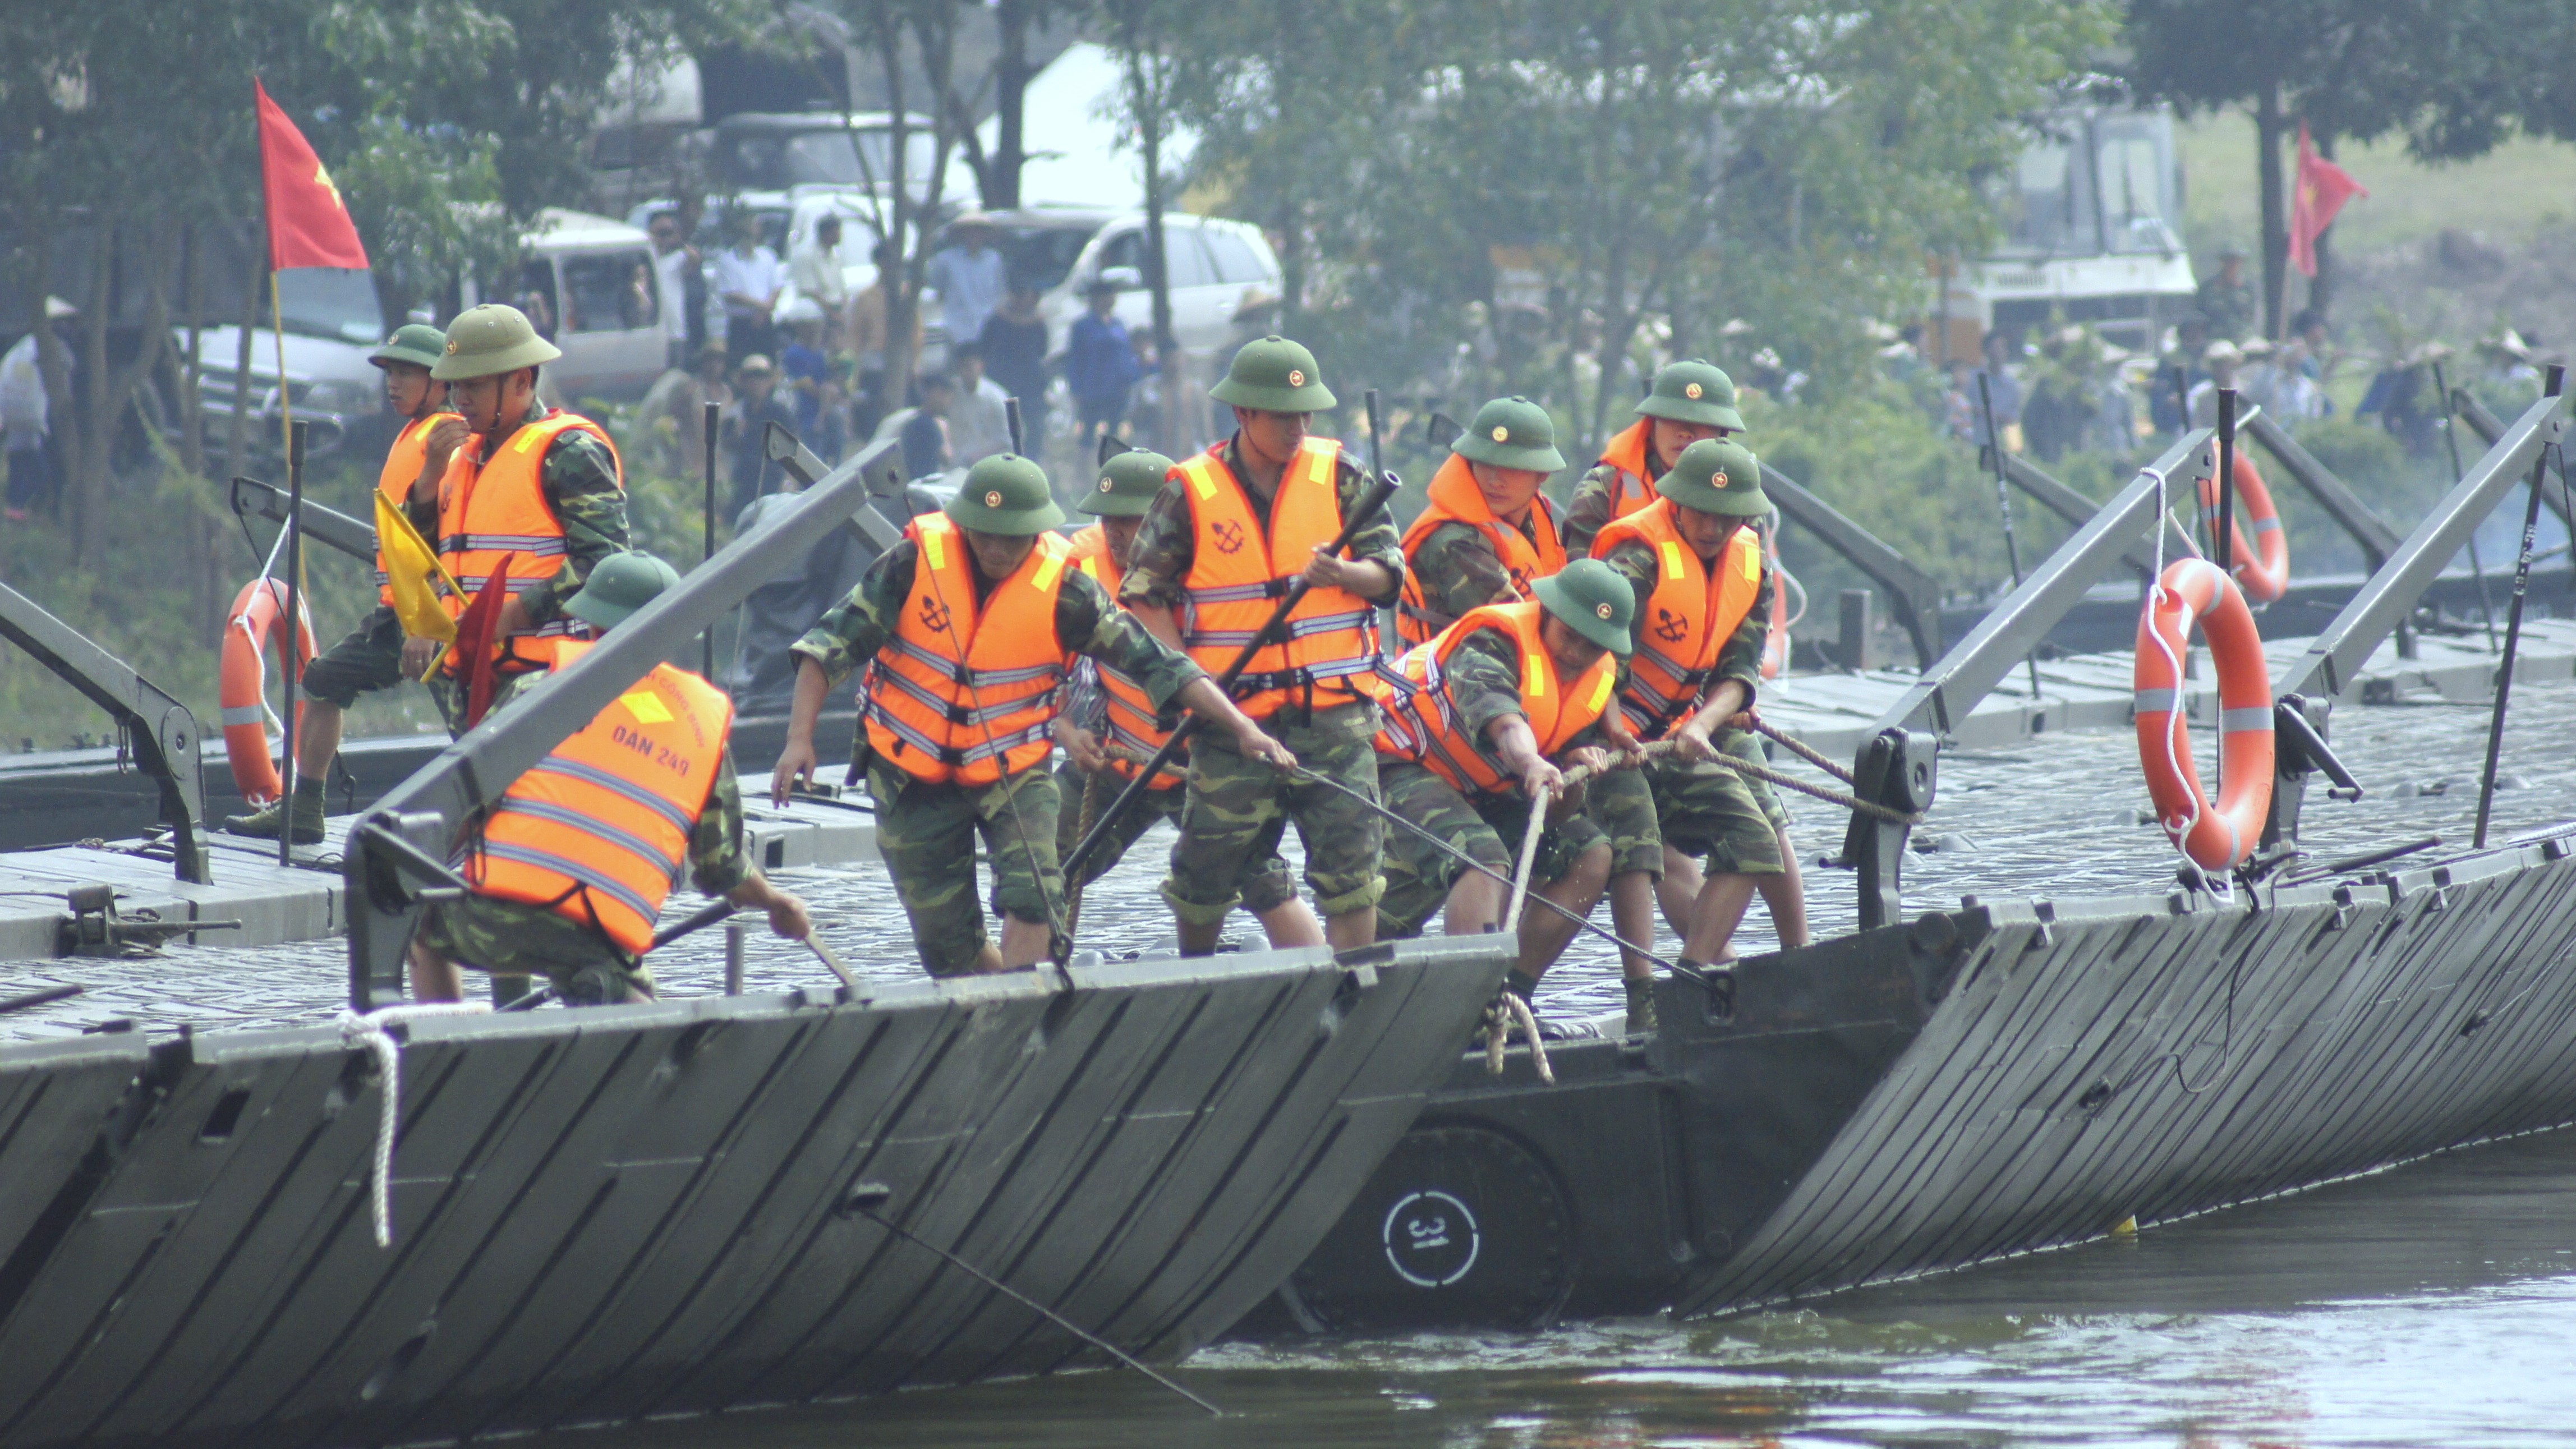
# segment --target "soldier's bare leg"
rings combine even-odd
[[[1531,890],[1573,912],[1577,918],[1587,918],[1601,898],[1607,882],[1611,853],[1608,842],[1597,842],[1577,856],[1570,868],[1557,878]],[[1519,927],[1519,971],[1535,980],[1543,975],[1568,946],[1579,927],[1575,920],[1546,909],[1525,909]]]
[[[1677,937],[1687,937],[1694,908],[1705,882],[1698,859],[1668,844],[1664,849],[1664,871],[1655,888],[1657,900],[1664,918]]]
[[[1326,942],[1337,952],[1356,949],[1373,944],[1376,938],[1376,913],[1373,905],[1367,908],[1326,917],[1322,924]]]
[[[1028,922],[1013,914],[1004,914],[997,964],[989,967],[978,964],[981,970],[1026,970],[1049,957],[1050,929],[1044,922]],[[983,954],[989,957],[996,956],[995,949],[988,945]]]
[[[1653,942],[1657,915],[1656,877],[1644,871],[1630,871],[1610,879],[1607,889],[1614,932],[1626,941],[1648,946]],[[1645,981],[1653,979],[1653,964],[1640,952],[1621,948],[1622,977],[1629,981]]]
[[[461,969],[443,955],[416,941],[409,948],[409,975],[413,1000],[420,1002],[457,1002],[463,1000],[463,983]]]
[[[1777,827],[1776,831],[1783,868],[1782,874],[1756,877],[1757,886],[1772,920],[1775,934],[1783,947],[1805,946],[1811,941],[1801,871],[1796,849],[1785,827]]]
[[[1293,899],[1268,911],[1255,914],[1270,945],[1276,949],[1321,945],[1327,942],[1326,929],[1301,897]]]
[[[1685,937],[1685,954],[1693,960],[1713,966],[1736,959],[1730,941],[1756,891],[1755,877],[1738,874],[1725,874],[1709,877],[1693,907],[1690,929]]]

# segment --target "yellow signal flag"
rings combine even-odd
[[[458,628],[440,602],[436,586],[444,586],[455,598],[465,596],[403,512],[380,491],[374,495],[379,552],[392,596],[392,604],[407,636],[454,641]]]

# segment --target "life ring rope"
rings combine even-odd
[[[290,629],[283,583],[265,574],[242,587],[228,613],[221,658],[219,701],[226,756],[236,786],[253,805],[273,803],[283,792],[283,781],[271,754],[271,727],[282,725],[266,694],[266,649],[272,639],[279,647],[282,668],[302,669],[317,653],[309,609],[300,609]],[[296,718],[301,725],[306,706],[299,700]]]

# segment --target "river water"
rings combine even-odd
[[[1621,1320],[1511,1336],[1431,1336],[1299,1346],[1219,1345],[1191,1359],[1179,1376],[1229,1412],[1218,1422],[1134,1374],[1101,1372],[821,1409],[742,1414],[545,1438],[537,1443],[667,1449],[1034,1445],[1044,1449],[1173,1445],[1389,1446],[2070,1445],[2576,1445],[2576,1131],[2497,1144],[2115,1240],[1713,1322]],[[2150,823],[2132,735],[2093,731],[1944,756],[1940,798],[1905,881],[1916,910],[1973,894],[2069,897],[2168,890],[2177,858]],[[59,963],[90,995],[8,1021],[8,1035],[53,1035],[114,1013],[152,1030],[325,1020],[338,1009],[344,946],[328,941],[289,948],[176,950],[158,961]],[[2306,839],[2324,861],[2435,835],[2467,844],[2488,711],[2425,702],[2338,711],[2333,737],[2371,797],[2353,805],[2310,796]],[[2498,837],[2576,815],[2576,684],[2518,685],[2495,821]],[[902,915],[878,866],[785,873],[857,968],[887,978],[910,975]],[[1147,949],[1169,930],[1154,888],[1171,837],[1158,828],[1090,895],[1085,945]],[[1582,944],[1548,977],[1541,1008],[1559,1018],[1614,1010],[1620,999],[1609,951]],[[715,988],[722,933],[708,932],[655,959],[666,990]],[[755,934],[748,973],[755,987],[821,983],[821,969],[799,948]],[[1819,931],[1848,930],[1855,907],[1848,873],[1809,869],[1811,907]],[[1796,801],[1805,856],[1834,847],[1831,811]],[[1739,943],[1748,953],[1771,945],[1758,905]]]

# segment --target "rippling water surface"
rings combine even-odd
[[[660,1449],[804,1449],[808,1446],[1350,1446],[2099,1445],[2518,1445],[2576,1443],[2576,1131],[2499,1144],[2117,1240],[1710,1323],[1621,1320],[1522,1336],[1419,1337],[1288,1348],[1223,1345],[1199,1354],[1180,1374],[1230,1414],[1215,1422],[1133,1374],[1101,1372],[823,1409],[738,1414],[543,1440]],[[1949,847],[1911,858],[1905,888],[1916,906],[1948,904],[1961,894],[2075,896],[2168,890],[2176,856],[2148,823],[2131,735],[2104,731],[1944,757],[1940,801],[1923,836]],[[113,1013],[152,1027],[322,1020],[336,1011],[345,975],[341,942],[287,948],[179,951],[146,963],[67,962],[48,969],[93,985],[93,994],[10,1024],[16,1034],[60,1033]],[[2433,835],[2467,843],[2487,711],[2431,704],[2340,710],[2334,738],[2372,796],[2356,805],[2310,797],[2307,840],[2324,860]],[[2498,836],[2576,815],[2576,685],[2519,686],[2496,813]],[[859,969],[891,978],[911,975],[901,914],[877,866],[786,873]],[[1169,932],[1154,886],[1171,836],[1158,828],[1090,898],[1086,945],[1144,949]],[[1549,979],[1542,1005],[1559,1015],[1612,1010],[1620,998],[1608,952],[1580,945]],[[712,990],[720,975],[721,933],[707,932],[656,961],[669,989]],[[817,983],[822,971],[800,948],[755,935],[749,973],[755,986]],[[1854,908],[1848,874],[1809,870],[1819,930],[1848,929]],[[1800,805],[1802,853],[1836,845],[1827,809]],[[1743,946],[1770,945],[1758,906]]]

